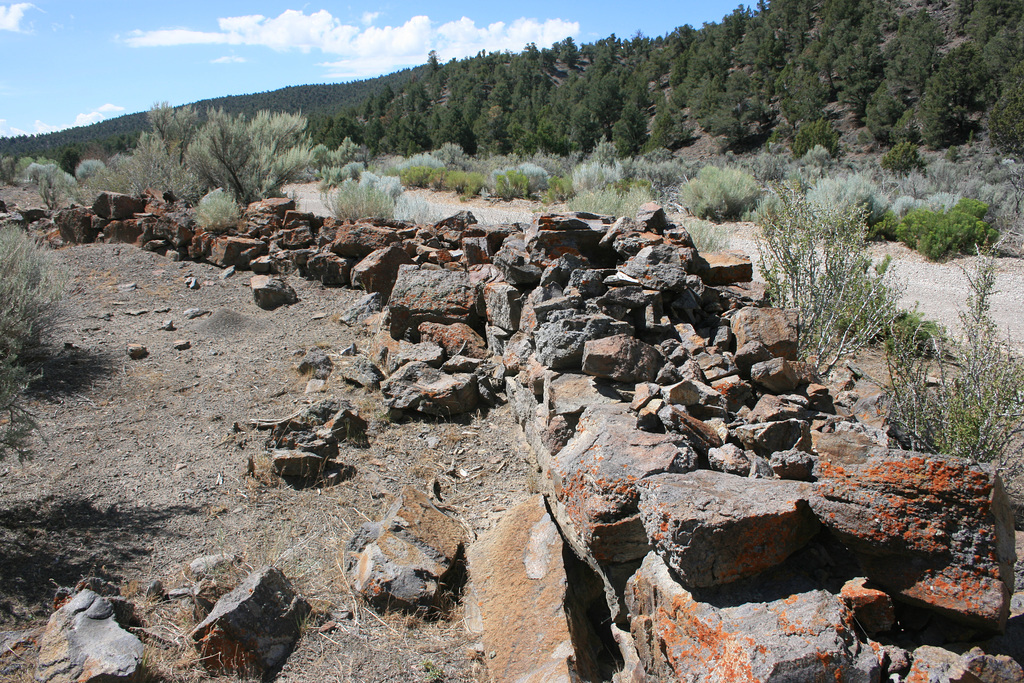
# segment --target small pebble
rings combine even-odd
[[[197,278],[193,277],[189,277],[185,279],[186,286],[191,290],[196,290],[200,289],[200,282]]]
[[[220,274],[220,279],[225,280],[235,275],[236,271],[235,266],[231,266],[226,269]]]
[[[158,329],[164,331],[174,331],[176,328],[173,323],[173,320],[167,319],[162,322]]]
[[[198,308],[190,308],[185,310],[183,314],[187,319],[191,320],[200,317],[209,313],[209,311],[204,309]]]
[[[127,353],[130,358],[134,360],[145,358],[148,354],[148,350],[144,345],[131,343],[127,345]]]
[[[186,350],[191,348],[191,344],[189,340],[175,340],[173,343],[173,348],[176,350]]]

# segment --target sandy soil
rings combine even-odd
[[[188,584],[182,571],[190,560],[207,553],[237,553],[246,569],[275,561],[314,604],[318,613],[277,681],[423,681],[428,660],[451,681],[478,680],[480,664],[467,655],[470,644],[456,611],[447,622],[377,616],[354,601],[339,565],[339,549],[363,522],[378,519],[406,484],[441,494],[437,502],[477,533],[491,527],[504,510],[530,495],[534,467],[522,457],[508,407],[447,422],[428,420],[388,421],[379,396],[331,377],[325,393],[305,395],[306,380],[295,369],[304,352],[317,345],[332,354],[366,339],[336,320],[360,293],[292,278],[301,301],[274,311],[263,311],[253,303],[246,273],[224,280],[219,269],[203,263],[175,262],[127,245],[91,245],[62,249],[56,254],[73,279],[50,349],[28,398],[40,424],[32,460],[0,463],[0,631],[40,626],[50,614],[55,589],[91,575],[106,578],[134,597],[154,578],[170,589]],[[248,461],[262,462],[267,434],[251,428],[250,419],[284,417],[307,403],[331,396],[353,401],[371,423],[368,448],[347,446],[340,459],[356,468],[354,478],[329,488],[292,489],[269,474],[247,475]],[[193,614],[174,603],[144,608],[149,629],[160,637],[148,643],[154,667],[171,681],[202,678],[185,643]],[[0,658],[0,679],[28,680],[28,669]],[[126,344],[143,343],[150,353],[144,360],[129,360]],[[333,618],[338,629],[321,634],[313,626]],[[210,312],[191,321],[182,314],[192,307]],[[190,340],[192,348],[179,352],[171,346],[178,339]],[[201,281],[198,291],[185,287],[187,276]],[[157,329],[169,318],[175,331]]]

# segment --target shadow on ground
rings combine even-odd
[[[13,624],[37,617],[45,617],[50,613],[55,590],[59,586],[72,586],[84,577],[97,576],[116,583],[121,581],[124,566],[134,565],[151,554],[155,545],[183,535],[174,529],[172,519],[197,510],[189,506],[173,506],[161,509],[143,508],[98,507],[86,499],[32,502],[0,510],[0,605],[0,625]]]
[[[29,367],[36,376],[27,389],[26,393],[31,400],[56,401],[78,396],[89,389],[100,380],[111,375],[117,369],[109,356],[77,348],[55,350],[46,355],[30,360]]]

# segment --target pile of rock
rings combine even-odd
[[[432,608],[468,546],[470,626],[481,634],[497,680],[878,680],[893,673],[922,680],[959,671],[960,680],[993,680],[977,673],[1001,671],[999,680],[1024,680],[1020,666],[1005,658],[951,643],[979,642],[1006,628],[1015,561],[1013,519],[999,476],[987,465],[897,450],[884,429],[879,389],[848,368],[824,378],[797,357],[798,314],[768,307],[747,257],[735,253],[699,254],[688,234],[652,204],[620,220],[583,213],[539,216],[530,226],[477,226],[467,213],[428,228],[388,221],[344,223],[297,212],[289,200],[267,200],[248,207],[238,232],[215,235],[197,229],[151,195],[143,207],[106,195],[92,208],[60,211],[54,219],[64,241],[132,241],[146,248],[270,275],[299,274],[332,285],[359,285],[371,295],[344,318],[372,332],[364,355],[345,360],[338,371],[348,380],[381,390],[391,410],[446,416],[508,401],[536,457],[543,494],[515,509],[490,534],[472,543],[459,526],[420,494],[406,492],[382,521],[358,532],[345,557],[354,584],[375,607]],[[330,459],[339,438],[325,424],[305,430],[290,421],[277,440],[304,476]],[[524,619],[531,629],[508,628]]]

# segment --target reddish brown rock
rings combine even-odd
[[[117,220],[132,219],[136,213],[142,213],[146,211],[147,199],[143,197],[135,197],[125,194],[110,192],[101,192],[97,197],[92,206],[92,210],[96,215],[106,219]]]
[[[57,226],[61,239],[68,244],[84,244],[94,242],[99,230],[93,228],[93,214],[88,208],[73,207],[57,211],[53,216],[53,222]]]
[[[794,552],[802,547],[818,532],[819,524],[807,502],[813,490],[809,484],[765,479],[749,479],[719,472],[700,470],[684,474],[662,474],[648,477],[637,483],[640,491],[639,511],[651,543],[687,588],[720,585],[758,574],[781,563]]]
[[[886,632],[892,629],[896,622],[895,610],[892,599],[883,591],[876,588],[869,587],[867,579],[861,577],[846,581],[839,596],[852,611],[857,621],[869,636],[882,632]]]
[[[703,280],[705,284],[713,286],[726,285],[743,282],[750,282],[754,276],[750,257],[741,252],[731,251],[724,252],[701,252],[694,262],[694,272]]]
[[[141,236],[143,231],[137,224],[135,220],[113,220],[105,226],[103,230],[105,239],[109,243],[118,243],[135,244]]]
[[[247,269],[252,260],[267,253],[268,249],[267,244],[258,239],[230,236],[213,238],[208,256],[210,262],[222,268],[233,266],[240,269]]]
[[[381,390],[385,397],[390,408],[417,411],[427,414],[446,417],[472,411],[477,407],[480,397],[475,376],[461,373],[450,375],[421,362],[408,362],[381,384]]]
[[[1012,510],[1000,479],[987,465],[973,464],[965,460],[891,450],[887,455],[869,457],[851,462],[820,461],[816,493],[811,503],[816,514],[858,558],[868,578],[902,600],[931,609],[972,626],[1001,632],[1008,616],[1015,558]]]
[[[794,363],[784,358],[773,358],[766,361],[754,364],[751,368],[751,379],[754,384],[767,391],[778,394],[791,392],[800,384],[800,377]]]
[[[470,327],[463,323],[455,323],[447,325],[436,323],[424,322],[419,325],[418,330],[421,340],[425,342],[433,342],[443,348],[449,357],[460,355],[472,358],[486,358],[488,354],[486,343],[483,338]]]
[[[361,286],[366,292],[377,292],[383,295],[385,301],[390,296],[396,280],[400,266],[413,263],[413,259],[402,249],[397,246],[391,246],[373,251],[355,265],[352,270],[351,278],[353,286]]]
[[[394,228],[376,226],[362,223],[352,224],[347,223],[337,226],[334,239],[329,248],[335,254],[346,257],[364,258],[374,251],[391,245],[401,241],[401,237]]]
[[[766,683],[774,681],[878,681],[881,672],[875,652],[858,644],[855,628],[842,602],[825,591],[812,590],[791,594],[769,596],[736,602],[727,599],[725,607],[703,602],[675,582],[662,558],[652,551],[627,584],[625,600],[629,610],[631,631],[643,666],[650,680],[696,683]]]
[[[311,278],[319,281],[326,286],[346,286],[350,283],[351,272],[356,259],[346,259],[329,252],[320,252],[309,257],[305,264],[306,271]]]
[[[649,382],[654,380],[663,360],[661,354],[656,348],[629,335],[616,335],[599,339],[586,341],[583,346],[582,371],[587,374],[626,383]]]
[[[497,527],[481,536],[468,550],[468,561],[471,585],[466,599],[467,625],[471,631],[482,635],[489,673],[495,682],[564,683],[577,680],[581,671],[588,674],[584,680],[595,680],[595,663],[586,660],[598,651],[583,641],[578,648],[573,644],[590,630],[581,614],[566,609],[566,602],[572,600],[563,553],[563,543],[557,527],[549,515],[542,496],[536,495],[506,512]],[[569,627],[574,617],[576,629]]]
[[[465,272],[428,270],[412,266],[401,266],[391,296],[388,308],[390,334],[397,339],[402,338],[409,329],[415,331],[422,322],[436,322],[446,324],[459,322],[471,325],[477,321],[476,290]]]
[[[250,215],[263,215],[274,216],[282,220],[288,212],[295,210],[295,201],[285,197],[279,198],[268,198],[251,203],[246,209],[247,218]]]
[[[749,342],[756,341],[762,343],[773,356],[790,360],[797,360],[798,345],[799,315],[795,309],[783,309],[747,307],[740,310],[732,319],[731,327],[736,339],[737,349],[742,348]]]

